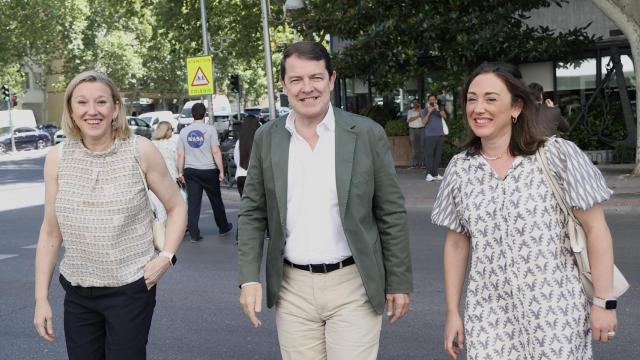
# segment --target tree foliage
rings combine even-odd
[[[560,5],[568,1],[530,0],[515,0],[511,1],[495,0],[482,1],[466,0],[399,0],[395,1],[375,0],[348,0],[331,2],[319,0],[307,0],[305,8],[294,12],[291,26],[308,39],[321,38],[328,34],[343,39],[345,43],[336,56],[336,66],[341,76],[368,79],[378,91],[392,90],[401,86],[408,77],[419,74],[426,69],[430,73],[438,72],[455,82],[461,81],[461,77],[482,61],[500,61],[520,63],[554,59],[571,60],[585,46],[597,40],[585,32],[586,27],[558,33],[544,26],[532,27],[525,22],[529,11],[554,4]]]

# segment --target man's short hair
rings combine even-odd
[[[311,41],[300,41],[289,46],[284,52],[280,64],[280,77],[284,82],[286,71],[285,64],[286,60],[294,55],[307,60],[324,61],[326,69],[330,77],[334,70],[329,53],[324,46],[317,42]]]
[[[528,86],[532,93],[536,99],[536,100],[540,100],[543,97],[544,89],[542,85],[538,83],[534,82],[533,82],[528,85]]]
[[[200,102],[196,103],[192,106],[192,116],[194,120],[199,120],[203,119],[206,113],[206,108],[204,104]]]

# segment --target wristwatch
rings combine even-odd
[[[168,259],[169,259],[171,266],[174,266],[177,260],[176,255],[167,251],[163,251],[159,253],[159,256],[162,256],[167,258]]]
[[[617,300],[613,299],[604,299],[596,297],[594,297],[593,302],[593,304],[600,307],[608,310],[612,310],[617,308]]]

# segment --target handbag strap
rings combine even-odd
[[[138,135],[134,136],[133,144],[133,148],[134,158],[135,158],[137,167],[142,179],[144,185],[148,203],[151,210],[154,215],[155,216],[156,216],[156,212],[152,203],[149,193],[150,190],[147,183],[146,177],[144,173],[141,168],[137,153],[137,141]]]
[[[571,218],[573,220],[579,223],[572,211],[571,212],[566,202],[562,196],[560,192],[560,187],[558,183],[553,176],[550,167],[545,151],[544,146],[540,146],[537,151],[537,156],[541,165],[546,179],[551,188],[553,194],[561,208],[567,219]]]

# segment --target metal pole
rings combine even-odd
[[[12,152],[16,152],[14,133],[12,118],[12,110],[11,108],[12,96],[10,87],[8,87],[9,98],[8,101],[8,107],[9,125],[10,129],[11,141]]]
[[[275,98],[273,88],[273,73],[271,52],[268,20],[269,14],[268,0],[261,0],[262,19],[263,35],[264,48],[265,66],[267,77],[267,86],[269,106],[269,120],[275,120],[276,116],[275,107]]]
[[[207,55],[209,54],[208,44],[207,21],[206,11],[205,4],[205,0],[200,0],[201,13],[202,33],[202,42],[204,54]],[[208,93],[207,98],[208,105],[207,107],[209,115],[209,124],[212,125],[214,124],[214,118],[213,99],[212,95]],[[213,78],[216,74],[211,74]],[[212,78],[210,81],[214,81]]]

